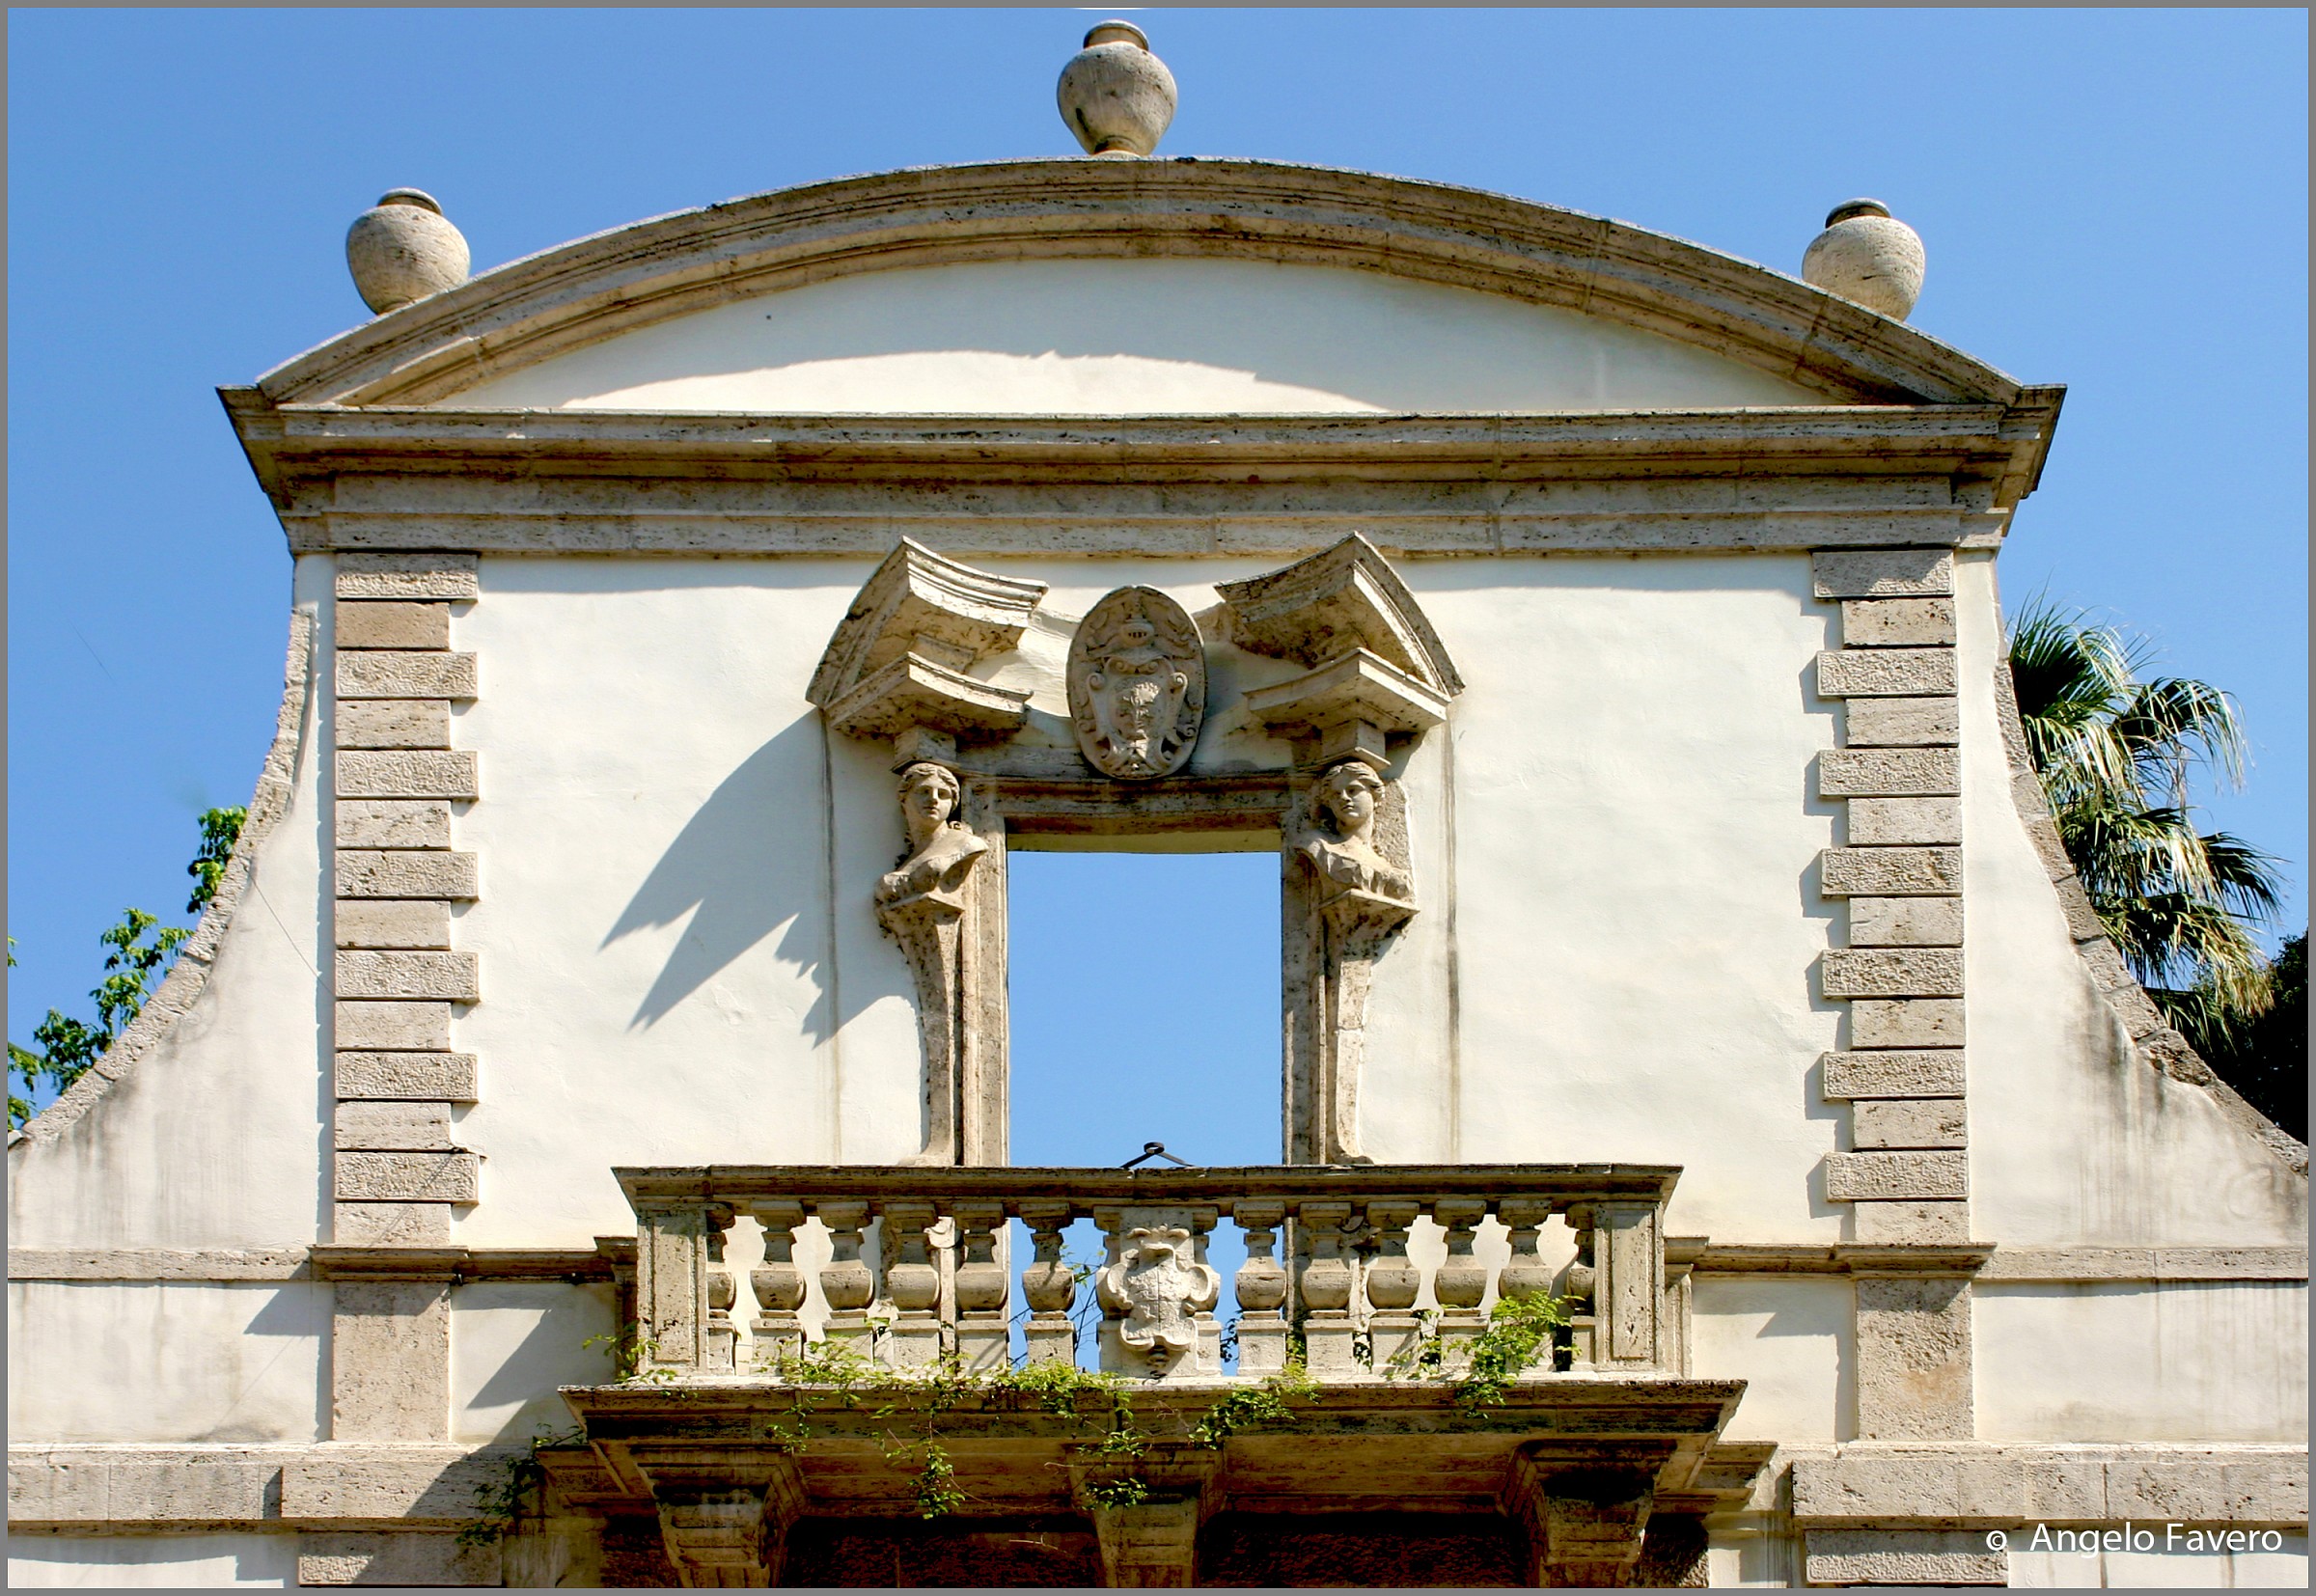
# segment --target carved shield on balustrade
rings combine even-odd
[[[1071,642],[1066,670],[1068,700],[1079,747],[1087,760],[1106,776],[1145,781],[1173,774],[1189,759],[1203,717],[1206,678],[1202,644],[1192,617],[1176,602],[1155,589],[1138,586],[1118,589],[1104,597],[1081,622]]]

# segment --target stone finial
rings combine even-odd
[[[1123,158],[1150,155],[1171,123],[1177,105],[1177,88],[1165,64],[1148,51],[1146,36],[1130,22],[1113,19],[1098,23],[1085,35],[1085,47],[1064,66],[1058,84],[1057,100],[1062,118],[1089,155]]]
[[[1839,204],[1829,213],[1826,229],[1807,246],[1802,273],[1807,283],[1898,320],[1905,319],[1918,299],[1925,276],[1925,253],[1919,236],[1877,200],[1861,198]]]
[[[383,314],[456,286],[467,279],[470,261],[468,246],[461,233],[442,215],[439,204],[424,191],[400,187],[383,194],[376,206],[359,216],[348,230],[345,248],[349,269],[362,298],[374,313]]]

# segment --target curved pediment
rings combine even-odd
[[[1901,324],[1766,268],[1606,219],[1447,185],[1273,163],[1188,160],[1045,160],[910,170],[785,190],[638,223],[511,263],[356,329],[269,372],[259,385],[273,402],[648,410],[1066,414],[1683,409],[1872,402],[2012,402],[2019,386],[2005,375]]]

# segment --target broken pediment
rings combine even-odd
[[[1016,647],[1046,585],[1002,577],[946,559],[906,537],[864,585],[842,620],[839,623],[806,692],[809,701],[826,712],[832,729],[856,736],[896,736],[918,728],[967,737],[1004,734],[1020,727],[1026,719],[1028,693],[991,686],[965,674],[977,659]]]
[[[1444,720],[1448,702],[1464,688],[1460,675],[1414,596],[1373,545],[1356,534],[1303,561],[1242,582],[1220,584],[1231,641],[1240,648],[1310,666],[1309,674],[1248,694],[1248,707],[1261,724],[1307,748],[1306,757],[1325,760],[1354,755],[1380,765],[1385,736],[1419,733]]]

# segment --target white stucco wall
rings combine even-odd
[[[330,1287],[311,1281],[202,1283],[11,1281],[9,1290],[9,1437],[12,1442],[302,1443],[324,1439],[328,1399],[324,1347],[330,1326]]]
[[[453,1439],[465,1443],[526,1442],[541,1432],[566,1432],[574,1422],[556,1391],[559,1386],[603,1384],[616,1377],[609,1340],[619,1332],[615,1293],[610,1285],[576,1285],[555,1282],[479,1282],[454,1288],[451,1301]]]
[[[234,1533],[144,1536],[10,1536],[8,1543],[7,1583],[19,1588],[177,1588],[223,1586],[286,1587],[297,1584],[297,1538],[294,1534]]]
[[[179,1248],[296,1245],[322,1236],[324,1113],[329,1091],[319,1022],[325,1000],[316,977],[327,956],[326,892],[321,864],[327,816],[317,787],[326,732],[326,693],[308,698],[291,799],[257,855],[252,877],[219,947],[213,972],[188,1012],[77,1122],[53,1141],[25,1142],[10,1150],[9,1239],[14,1248],[91,1246]],[[317,674],[327,674],[329,561],[307,558],[294,571],[294,603],[318,614],[314,655]]]
[[[2203,1281],[2040,1284],[1981,1283],[1973,1292],[1978,1435],[1995,1441],[2304,1442],[2307,1435],[2307,1292],[2303,1283]]]
[[[1986,1240],[2016,1245],[2070,1244],[2306,1245],[2308,1186],[2225,1115],[2209,1092],[2163,1075],[2136,1059],[2120,1023],[2101,1000],[2072,944],[2057,900],[2012,802],[1991,683],[2002,645],[1992,561],[1980,556],[1960,560],[1957,571],[1963,725],[1971,1175],[1975,1231]]]
[[[1702,1379],[1743,1379],[1748,1383],[1744,1398],[1723,1439],[1730,1442],[1774,1441],[1788,1444],[1848,1440],[1855,1434],[1855,1342],[1853,1288],[1845,1278],[1796,1276],[1775,1278],[1696,1277],[1692,1285],[1691,1375]]]
[[[1478,292],[1357,271],[1265,262],[1188,260],[1004,261],[870,272],[740,301],[635,331],[490,380],[437,402],[455,407],[1019,414],[1140,414],[1463,410],[1591,410],[1820,404],[1824,397],[1756,370],[1619,323]]]
[[[2211,1553],[2163,1549],[2166,1527],[2154,1526],[2155,1550],[2082,1553],[2021,1545],[2032,1535],[2016,1537],[2008,1555],[2010,1588],[2309,1588],[2308,1536],[2303,1533],[2281,1533],[2274,1550]]]

